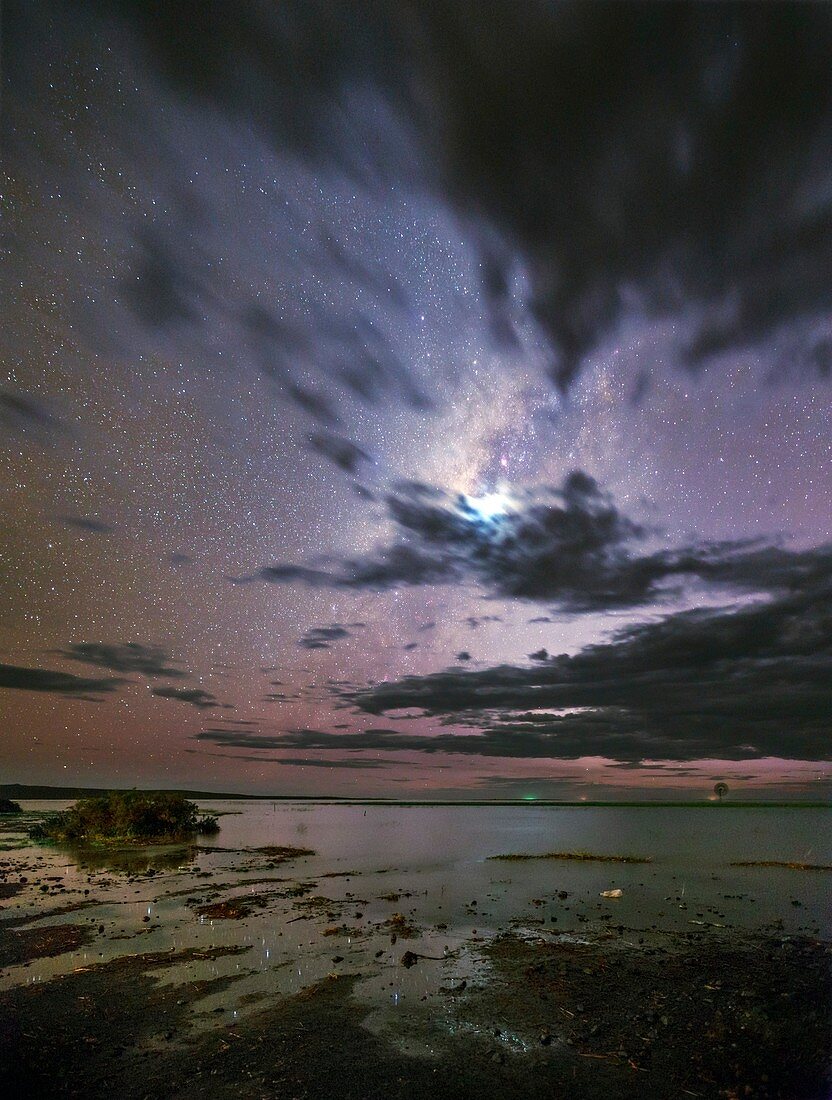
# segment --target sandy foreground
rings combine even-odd
[[[85,889],[70,887],[29,849],[0,855],[0,1012],[0,1096],[369,1098],[418,1097],[738,1097],[826,1100],[832,1095],[832,945],[820,936],[772,927],[750,931],[714,919],[690,921],[687,928],[634,927],[611,916],[601,923],[580,916],[581,899],[553,897],[487,936],[474,935],[443,955],[419,926],[419,899],[395,896],[396,912],[384,921],[367,921],[373,898],[361,896],[361,875],[352,876],[347,897],[331,898],[305,877],[302,863],[272,855],[260,863],[260,884],[241,892],[238,879],[199,881],[198,872],[130,870],[116,881],[158,902],[182,892],[195,921],[209,922],[220,942],[152,950],[164,930],[164,906],[146,926],[127,932],[112,921],[99,923],[100,891],[115,879],[92,869]],[[302,927],[309,943],[318,943],[326,966],[303,988],[288,994],[261,972],[256,989],[239,996],[253,972],[243,966],[254,948],[243,930],[268,917]],[[425,993],[410,998],[406,1011],[383,1012],[359,993],[363,982],[422,975]],[[565,916],[578,912],[576,928],[564,932]],[[84,949],[85,965],[63,966]]]

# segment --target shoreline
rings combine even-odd
[[[234,976],[178,982],[168,977],[188,962],[217,960],[245,947],[133,954],[0,994],[0,1091],[19,1100],[47,1095],[139,1098],[162,1095],[180,1098],[289,1096],[320,1100],[331,1097],[334,1079],[342,1100],[445,1097],[472,1100],[486,1093],[531,1098],[567,1095],[576,1100],[684,1096],[707,1098],[752,1096],[759,1100],[824,1100],[830,1086],[828,1058],[832,1033],[832,943],[808,938],[731,932],[690,936],[668,935],[646,944],[599,937],[572,942],[509,932],[480,947],[488,966],[485,979],[443,988],[439,1005],[419,1006],[381,1032],[366,1025],[373,1011],[354,994],[362,972],[334,973],[294,995],[271,999],[251,1015],[231,1020],[220,1006],[206,1025],[199,1012],[200,1002],[233,986]]]
[[[449,862],[414,862],[383,833],[389,814],[347,815],[356,832],[350,841],[312,822],[331,818],[285,808],[283,815],[251,809],[249,819],[231,816],[225,845],[133,847],[127,852],[13,845],[24,819],[2,826],[10,845],[0,852],[0,1090],[13,1100],[46,1096],[254,1100],[270,1097],[331,1100],[335,1081],[339,1100],[482,1100],[482,1096],[584,1100],[667,1100],[688,1095],[708,1100],[826,1100],[832,1092],[832,931],[824,905],[825,881],[814,872],[709,862],[693,874],[677,865],[632,864],[592,852],[552,850],[548,839],[543,859],[495,860],[462,852]],[[814,827],[794,824],[793,855],[813,843]],[[496,825],[491,855],[510,837]]]
[[[832,809],[832,801],[791,801],[757,800],[718,801],[710,799],[683,801],[654,800],[623,801],[585,800],[571,801],[540,798],[440,800],[422,799],[363,798],[340,796],[233,794],[217,794],[176,789],[146,788],[111,788],[120,792],[135,789],[145,793],[176,793],[199,802],[293,803],[298,802],[323,805],[414,807],[478,807],[617,808],[733,809]],[[22,793],[20,788],[7,787],[0,790],[16,791],[16,799],[26,802],[61,802],[108,793],[109,788],[69,788],[69,793],[38,796]]]

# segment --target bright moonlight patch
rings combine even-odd
[[[511,498],[507,493],[497,491],[479,496],[465,496],[466,506],[482,520],[492,520],[507,513],[511,506]]]

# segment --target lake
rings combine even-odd
[[[10,967],[0,974],[0,989],[37,982],[125,954],[228,944],[247,949],[241,954],[171,968],[165,982],[234,975],[234,985],[200,1006],[207,1023],[220,1003],[236,1018],[265,994],[296,992],[340,966],[366,975],[355,993],[381,1014],[428,996],[444,983],[477,979],[483,965],[476,947],[504,929],[575,939],[609,929],[633,941],[670,932],[694,933],[714,928],[772,929],[830,936],[829,872],[730,865],[744,860],[832,864],[832,834],[828,810],[803,808],[663,807],[398,805],[225,801],[200,803],[204,809],[220,814],[221,832],[190,847],[134,851],[114,870],[118,857],[26,845],[3,853],[4,869],[11,880],[22,867],[30,881],[19,895],[2,903],[2,919],[42,914],[35,927],[76,920],[105,930],[93,942],[63,954]],[[649,864],[537,860],[510,862],[488,859],[499,854],[574,852],[645,857]],[[212,919],[198,913],[210,901],[252,898],[252,911],[240,919]],[[311,849],[316,853],[275,866],[256,850],[269,845]],[[436,965],[401,968],[402,950],[432,957]],[[27,802],[26,811],[60,808],[61,804]],[[600,892],[620,888],[621,898],[603,899]],[[85,906],[69,917],[59,911],[76,903]],[[4,839],[15,840],[9,820]]]

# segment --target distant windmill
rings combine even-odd
[[[715,784],[714,788],[714,792],[718,797],[721,802],[724,796],[728,791],[728,786],[724,781],[720,781]]]

